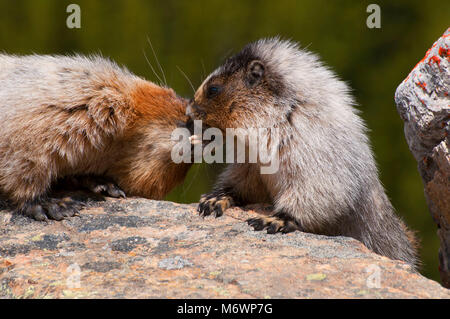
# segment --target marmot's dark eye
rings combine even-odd
[[[206,91],[207,98],[212,98],[216,96],[221,92],[221,88],[220,86],[212,85],[207,88],[207,93]]]

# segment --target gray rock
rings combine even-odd
[[[343,237],[332,237],[296,232],[284,235],[270,235],[265,232],[256,232],[244,222],[247,218],[256,217],[261,208],[229,208],[221,218],[203,218],[198,215],[195,205],[185,205],[137,198],[109,199],[105,201],[97,201],[80,212],[80,217],[74,217],[63,222],[51,221],[44,223],[31,220],[26,222],[8,209],[0,211],[0,229],[9,231],[0,235],[0,298],[234,298],[450,298],[450,291],[413,271],[409,265],[373,253],[356,240]]]
[[[158,267],[162,269],[168,270],[181,269],[185,267],[189,267],[194,265],[189,261],[184,259],[180,256],[174,256],[176,257],[167,258],[162,260],[158,263]]]
[[[418,168],[424,183],[425,194],[432,217],[438,227],[438,234],[441,244],[439,253],[440,269],[443,285],[450,288],[450,157],[449,153],[450,107],[449,89],[450,85],[450,27],[441,38],[437,40],[427,52],[425,56],[415,67],[408,76],[399,86],[396,91],[395,98],[397,109],[404,122],[405,136],[410,149],[418,164]]]

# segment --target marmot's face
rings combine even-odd
[[[274,116],[274,101],[280,87],[275,78],[270,73],[266,65],[257,57],[250,54],[244,50],[229,59],[206,79],[196,92],[194,98],[188,105],[187,112],[192,118],[203,120],[203,124],[212,127],[216,127],[224,131],[227,128],[244,128],[269,126]]]

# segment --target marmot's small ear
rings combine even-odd
[[[254,60],[248,65],[247,72],[247,77],[248,83],[252,86],[256,84],[261,80],[264,75],[265,70],[264,66],[262,62],[258,60]]]

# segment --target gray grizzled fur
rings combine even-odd
[[[259,221],[259,230],[266,227],[273,232],[286,232],[294,230],[283,223],[281,229],[270,227],[270,221],[281,219],[286,222],[293,221],[297,229],[318,234],[350,236],[360,241],[375,252],[393,259],[405,261],[414,267],[418,265],[414,235],[395,213],[379,179],[377,168],[367,135],[365,124],[354,107],[355,103],[346,84],[342,81],[313,54],[299,48],[297,44],[276,38],[260,40],[248,45],[209,75],[197,91],[187,110],[191,116],[223,130],[227,127],[277,127],[281,133],[279,171],[270,175],[261,175],[258,164],[230,164],[220,176],[212,192],[203,196],[198,210],[204,215],[215,212],[217,217],[227,207],[238,204],[269,202],[274,206],[275,213],[268,223]],[[220,87],[217,96],[208,96],[211,86]]]

